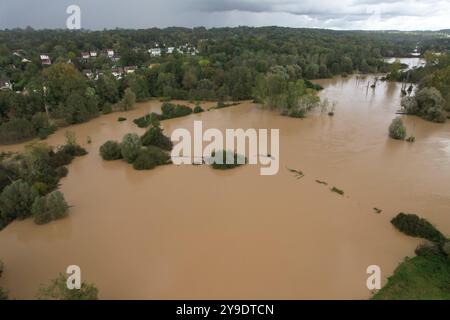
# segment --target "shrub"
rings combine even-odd
[[[432,87],[425,87],[417,92],[415,98],[417,102],[418,108],[418,115],[422,117],[427,120],[435,122],[445,122],[447,115],[445,108],[446,103],[440,92],[436,88]]]
[[[406,113],[411,114],[417,114],[419,110],[418,104],[416,99],[414,98],[416,97],[409,96],[402,98],[401,104],[402,108]]]
[[[159,148],[153,146],[149,146],[140,150],[139,154],[133,163],[133,167],[137,170],[151,170],[157,166],[167,164],[170,158],[168,154]]]
[[[410,236],[416,237],[420,237],[436,243],[442,243],[446,240],[442,233],[436,229],[433,225],[426,220],[421,218],[414,214],[399,213],[396,217],[391,220],[391,223],[400,231]]]
[[[175,118],[186,116],[192,113],[193,112],[191,108],[187,106],[183,105],[177,105],[165,102],[161,107],[162,112],[161,119],[162,120],[170,119]]]
[[[417,256],[429,256],[438,255],[441,253],[438,245],[434,244],[431,244],[425,243],[420,245],[416,248],[415,252]]]
[[[17,118],[13,118],[6,122],[0,125],[0,144],[7,144],[19,142],[27,140],[32,138],[36,136],[36,131],[31,122],[26,119]]]
[[[4,220],[5,221],[11,221],[15,219],[25,219],[31,215],[31,208],[34,201],[37,195],[37,192],[31,188],[31,187],[28,183],[21,180],[17,180],[6,187],[4,189],[0,196],[0,213]]]
[[[131,134],[131,133],[125,135],[121,144],[121,152],[123,159],[129,163],[133,163],[133,162],[137,157],[142,146],[141,140],[137,134]]]
[[[83,282],[79,290],[70,290],[67,286],[67,276],[61,273],[56,279],[52,280],[50,285],[47,287],[40,287],[37,297],[41,300],[98,300],[98,289],[94,285]]]
[[[399,140],[403,140],[406,138],[407,132],[406,134],[406,129],[401,118],[399,117],[398,117],[394,119],[389,127],[389,136],[394,139]]]
[[[340,195],[344,195],[344,191],[336,187],[333,187],[331,190],[331,191],[336,193]]]
[[[149,126],[150,125],[159,125],[159,120],[161,116],[155,113],[152,113],[136,119],[132,121],[140,128],[145,128]]]
[[[163,129],[162,129],[158,126],[153,126],[147,130],[145,134],[141,137],[142,144],[145,146],[148,146],[152,145],[168,151],[172,150],[173,145],[171,139],[166,136],[163,133]]]
[[[100,148],[100,154],[104,161],[105,160],[109,160],[107,161],[121,159],[122,157],[121,151],[121,147],[119,143],[115,141],[107,141],[107,142],[103,144]]]
[[[193,110],[193,113],[197,114],[198,113],[204,112],[204,110],[200,105],[196,105]]]
[[[64,198],[63,194],[59,191],[55,191],[44,197],[37,197],[34,202],[32,208],[32,213],[34,218],[34,222],[40,225],[48,223],[51,221],[63,218],[63,217],[67,216],[67,211],[69,207]]]
[[[124,117],[120,117],[116,120],[119,122],[123,122],[127,120],[128,119]]]
[[[221,150],[222,151],[217,151],[218,156],[216,158],[216,152],[214,151],[212,152],[211,157],[208,161],[208,162],[212,167],[214,169],[225,170],[235,168],[242,165],[246,163],[247,159],[243,156],[231,151]],[[220,152],[222,155],[222,157],[220,157]]]

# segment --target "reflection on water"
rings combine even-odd
[[[317,111],[304,120],[286,118],[251,103],[162,122],[167,134],[182,126],[192,130],[194,120],[203,120],[204,128],[280,128],[280,172],[275,176],[259,176],[259,167],[247,165],[228,172],[213,170],[205,166],[164,166],[148,172],[135,171],[123,162],[103,162],[98,153],[98,147],[108,139],[120,139],[127,132],[144,133],[131,120],[151,110],[158,110],[160,103],[148,101],[129,113],[107,115],[72,128],[81,142],[90,136],[93,143],[86,146],[89,154],[70,165],[69,176],[62,180],[62,190],[72,207],[68,218],[43,226],[34,225],[31,221],[14,222],[0,233],[0,255],[7,268],[1,283],[17,298],[32,298],[40,284],[55,276],[70,264],[81,266],[83,279],[93,282],[99,287],[101,298],[163,299],[168,298],[227,298],[282,299],[323,298],[364,299],[371,296],[366,287],[366,270],[369,265],[380,265],[384,279],[389,276],[405,255],[412,255],[419,241],[400,234],[388,222],[400,211],[417,213],[429,219],[444,232],[450,235],[450,161],[449,157],[450,125],[429,123],[415,117],[404,117],[408,130],[414,132],[417,142],[413,144],[387,139],[387,129],[399,106],[401,84],[379,82],[376,88],[367,90],[368,77],[363,81],[354,77],[319,80],[325,88],[320,96],[337,101],[336,115],[332,117]],[[52,145],[64,143],[64,131],[59,131],[47,140]],[[298,181],[286,168],[294,168],[304,172],[306,176]],[[344,197],[329,190],[333,185],[345,191]],[[118,123],[118,116],[128,117],[126,122]],[[383,209],[382,214],[374,214],[373,207]],[[327,181],[329,186],[318,184],[316,180]],[[22,146],[11,146],[1,150],[17,149]]]

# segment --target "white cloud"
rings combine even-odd
[[[82,24],[84,28],[97,29],[121,27],[126,28],[139,28],[177,26],[202,26],[213,27],[247,25],[252,26],[262,26],[273,25],[295,27],[308,27],[342,29],[362,29],[433,30],[450,28],[450,1],[438,0],[293,0],[129,0],[77,0],[76,3],[82,8]],[[24,27],[28,25],[39,28],[64,28],[66,16],[65,9],[74,0],[1,0],[0,5],[0,28]]]

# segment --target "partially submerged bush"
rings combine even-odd
[[[399,117],[398,117],[394,119],[389,127],[389,136],[394,139],[399,140],[403,140],[406,138],[407,132],[406,134],[406,129],[401,118]]]
[[[168,163],[170,158],[168,154],[159,148],[154,146],[151,146],[141,149],[136,159],[134,160],[133,165],[134,169],[139,170],[150,170],[156,167],[156,166],[163,165]]]
[[[63,218],[67,216],[67,212],[69,208],[68,204],[66,202],[62,193],[58,191],[54,191],[45,197],[37,197],[34,202],[32,208],[32,213],[34,218],[34,222],[40,225],[48,223],[51,221]]]
[[[196,105],[193,110],[193,113],[196,113],[194,114],[204,112],[204,110],[200,105]]]
[[[181,117],[189,115],[194,111],[189,107],[184,105],[177,105],[169,103],[164,103],[161,107],[162,114],[161,116],[161,120],[163,120]]]
[[[245,157],[234,152],[227,150],[222,150],[218,151],[213,151],[210,158],[208,160],[208,164],[210,164],[213,169],[218,169],[223,170],[235,168],[244,164],[246,164],[247,160]]]
[[[173,145],[172,141],[168,137],[163,134],[163,130],[161,127],[157,126],[153,126],[147,130],[145,134],[141,137],[142,145],[147,146],[148,146],[152,145],[168,151],[172,150]]]
[[[131,133],[125,135],[121,144],[121,152],[123,159],[129,163],[133,163],[133,162],[137,157],[142,146],[141,141],[141,140],[137,134],[131,134]]]
[[[5,221],[7,222],[11,221],[15,219],[25,219],[31,215],[31,208],[35,198],[37,196],[37,192],[31,188],[31,187],[26,181],[18,180],[5,187],[3,191],[0,196],[0,214]]]
[[[430,223],[426,219],[420,218],[414,214],[399,213],[396,217],[391,220],[391,223],[400,231],[410,236],[423,238],[433,242],[439,243],[443,243],[446,239],[443,234],[439,231]]]
[[[108,161],[120,159],[122,158],[121,147],[119,143],[115,141],[107,141],[107,142],[103,144],[100,148],[100,154],[103,159]]]
[[[344,195],[344,191],[336,187],[333,187],[331,190],[331,191],[340,195]]]

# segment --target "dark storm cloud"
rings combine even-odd
[[[274,25],[297,27],[317,27],[343,29],[401,29],[408,30],[449,28],[450,2],[441,0],[323,0],[177,0],[26,0],[0,0],[0,28],[24,27],[29,25],[38,28],[65,28],[67,6],[73,4],[80,5],[82,12],[82,27],[87,29],[120,28],[139,28],[177,26],[226,26],[249,25],[253,26]]]

